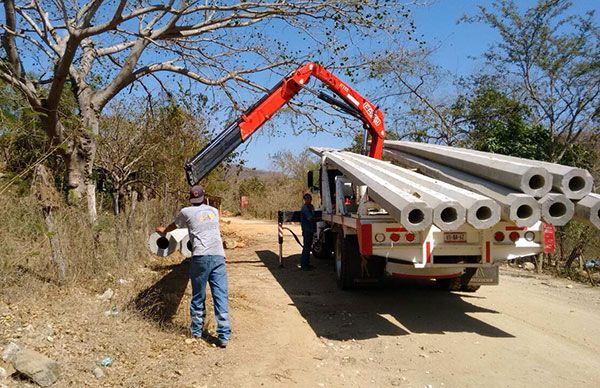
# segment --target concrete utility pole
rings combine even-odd
[[[575,213],[577,217],[587,221],[591,223],[595,226],[600,229],[600,194],[591,193],[587,196],[578,202],[575,206]]]
[[[552,177],[545,168],[499,159],[492,156],[458,151],[452,147],[447,147],[442,149],[422,143],[395,141],[385,141],[386,148],[400,151],[439,163],[498,184],[538,198],[542,197],[552,189]]]
[[[491,156],[498,160],[521,163],[523,164],[545,168],[552,176],[552,186],[555,191],[565,194],[570,199],[578,200],[583,198],[592,191],[593,183],[593,178],[589,172],[584,169],[547,162],[516,157],[461,148],[450,147],[438,145],[427,144],[427,146],[435,147],[441,149],[452,149],[453,151],[486,156]]]
[[[571,220],[574,214],[574,204],[564,194],[548,193],[537,202],[540,202],[542,218],[548,223],[558,226],[564,226]]]

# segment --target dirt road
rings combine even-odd
[[[234,221],[234,231],[252,241],[244,250],[232,250],[229,268],[233,293],[245,294],[245,307],[233,310],[235,335],[229,349],[215,354],[224,364],[212,378],[209,383],[241,386],[248,385],[297,384],[305,386],[429,386],[439,387],[490,386],[547,386],[600,385],[600,291],[587,287],[560,280],[544,277],[523,277],[524,271],[504,273],[499,287],[484,287],[474,294],[438,292],[428,283],[395,283],[383,289],[346,292],[337,290],[330,262],[316,262],[317,270],[307,274],[296,269],[300,248],[289,236],[284,244],[285,268],[278,268],[274,225],[239,223]]]
[[[124,284],[111,280],[115,295],[110,303],[99,301],[96,295],[85,291],[48,289],[43,300],[29,300],[27,295],[0,303],[0,337],[31,347],[62,363],[63,373],[58,386],[150,386],[154,387],[257,386],[396,386],[419,387],[542,386],[547,387],[600,386],[600,291],[586,286],[544,276],[533,276],[521,270],[504,271],[499,287],[483,287],[475,294],[441,292],[428,283],[397,282],[383,288],[345,292],[337,290],[330,262],[314,261],[317,270],[306,273],[296,268],[301,249],[288,234],[284,245],[285,267],[279,269],[277,257],[276,224],[268,222],[231,219],[223,231],[245,239],[245,247],[227,251],[233,333],[229,348],[222,350],[186,338],[190,290],[187,280],[188,261],[157,259]],[[104,355],[110,355],[114,361],[102,378],[95,378],[92,371]],[[28,386],[26,381],[10,380],[20,386]],[[120,312],[116,315],[110,313],[111,305]]]

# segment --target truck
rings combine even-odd
[[[479,230],[465,224],[455,230],[443,231],[434,225],[425,230],[409,230],[396,219],[379,203],[373,200],[372,189],[353,179],[331,163],[324,162],[318,171],[309,171],[307,177],[308,189],[321,195],[320,219],[312,248],[313,256],[334,260],[337,283],[340,288],[348,289],[367,284],[377,283],[386,277],[420,279],[434,279],[443,290],[473,292],[483,285],[497,285],[499,281],[499,265],[508,261],[553,250],[554,238],[554,226],[540,222],[530,227],[521,227],[509,222],[500,222],[485,230]],[[186,164],[185,169],[188,182],[191,186],[197,183],[241,144],[245,141],[301,90],[306,89],[338,110],[360,120],[364,128],[363,153],[374,159],[381,159],[385,136],[384,115],[376,106],[320,64],[308,63],[287,75],[264,96],[242,114]],[[293,212],[280,212],[279,223],[280,256],[283,240],[283,222],[294,219]],[[320,80],[334,95],[314,90],[306,85],[312,76]]]

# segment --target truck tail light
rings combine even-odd
[[[398,242],[400,239],[400,235],[396,233],[392,233],[390,236],[390,239],[394,242]]]
[[[520,237],[520,234],[518,232],[514,231],[509,234],[509,238],[512,242],[516,242]]]
[[[504,240],[505,236],[503,232],[499,231],[495,233],[494,236],[495,241],[500,242]]]
[[[405,234],[407,235],[405,236],[407,241],[410,242],[414,241],[415,239],[415,234],[411,233],[407,233],[409,234]]]
[[[535,233],[533,231],[529,231],[524,234],[525,241],[526,240],[530,242],[534,240],[535,238]]]

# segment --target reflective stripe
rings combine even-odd
[[[362,255],[368,256],[373,254],[372,231],[372,224],[361,224],[358,219],[356,222],[356,228],[358,236],[359,250]]]

